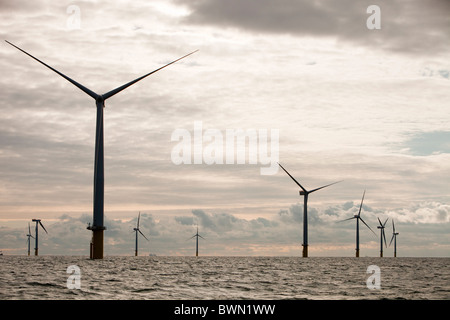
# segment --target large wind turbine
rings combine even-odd
[[[35,256],[38,256],[38,226],[40,225],[47,234],[49,233],[47,231],[41,222],[41,220],[39,219],[32,219],[32,221],[36,223],[35,232]]]
[[[197,50],[173,61],[153,71],[142,76],[119,87],[104,94],[98,94],[53,68],[6,40],[4,41],[16,48],[56,73],[80,89],[95,100],[97,109],[96,122],[95,154],[94,171],[93,219],[93,224],[87,228],[93,231],[90,249],[90,255],[91,259],[103,259],[103,243],[105,226],[104,225],[104,159],[103,120],[103,109],[105,106],[105,101],[109,98],[139,81],[156,72],[196,52]]]
[[[278,163],[279,165],[291,178],[291,179],[303,190],[299,191],[299,194],[304,196],[304,205],[303,226],[303,254],[302,252],[303,257],[308,257],[308,228],[307,211],[307,207],[308,195],[323,188],[330,186],[337,183],[342,181],[335,182],[309,191],[304,188],[300,183],[293,178],[293,176]]]
[[[385,231],[384,233],[385,226],[388,220],[388,217],[383,224],[378,217],[379,224],[380,225],[376,227],[379,229],[380,229],[380,257],[383,257],[383,238],[384,240],[385,245],[387,248],[387,242],[385,236]]]
[[[27,238],[28,250],[28,256],[30,256],[30,251],[31,239],[29,238],[34,238],[32,239],[36,238],[32,236],[31,231],[30,225],[28,222],[28,231],[29,229],[27,236],[28,240]]]
[[[376,235],[375,233],[369,226],[361,217],[361,212],[365,194],[365,190],[364,190],[358,214],[353,216],[353,217],[343,220],[340,222],[354,219],[356,219],[356,257],[359,257],[359,250],[360,252],[359,243],[359,219],[362,222]]]
[[[188,239],[189,240],[195,237],[196,237],[196,256],[198,256],[198,239],[199,237],[205,240],[202,236],[198,234],[198,225],[197,228],[197,233],[195,235]]]
[[[135,247],[135,256],[138,256],[138,233],[139,233],[148,241],[149,241],[145,235],[140,231],[139,227],[140,215],[140,211],[139,213],[137,223],[137,224],[136,228],[133,228],[136,234]]]
[[[394,220],[392,220],[393,232],[391,240],[389,245],[389,247],[394,239],[394,257],[396,257],[397,250],[396,241],[396,236],[400,233],[396,232],[395,233],[395,229]]]

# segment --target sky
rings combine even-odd
[[[355,220],[339,222],[358,213],[362,195],[366,191],[361,216],[376,233],[361,225],[361,256],[379,256],[379,222],[388,219],[385,230],[388,243],[392,236],[392,219],[396,227],[398,256],[450,256],[450,130],[448,125],[450,88],[450,1],[441,0],[382,1],[230,0],[115,1],[114,5],[105,1],[0,1],[0,36],[96,92],[102,94],[195,50],[199,51],[154,74],[107,100],[104,111],[105,177],[105,255],[134,255],[134,228],[141,211],[140,229],[150,241],[140,238],[140,255],[195,255],[195,228],[205,239],[200,239],[200,255],[301,256],[303,203],[298,187],[275,163],[280,162],[305,188],[312,189],[337,181],[343,181],[309,195],[309,256],[355,256]],[[39,254],[44,255],[88,255],[91,234],[86,228],[92,217],[95,117],[95,102],[79,89],[2,40],[0,47],[0,249],[5,254],[26,254],[28,225],[34,217],[41,219],[49,234],[39,230]],[[248,135],[243,145],[228,138],[230,133]],[[385,249],[385,256],[393,256],[393,245]],[[380,10],[367,10],[373,4]]]

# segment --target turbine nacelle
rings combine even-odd
[[[300,195],[307,195],[307,193],[305,191],[301,190],[299,192]]]

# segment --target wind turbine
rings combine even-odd
[[[358,214],[353,216],[353,217],[343,220],[340,222],[354,219],[356,219],[356,257],[359,257],[359,250],[360,252],[359,245],[359,219],[362,222],[376,235],[375,233],[369,226],[361,217],[361,211],[365,194],[365,190],[364,190]]]
[[[394,257],[396,257],[397,248],[396,243],[396,237],[399,233],[397,232],[396,234],[395,229],[394,220],[392,220],[393,232],[393,234],[389,245],[389,247],[394,239]]]
[[[387,248],[387,241],[386,241],[384,229],[387,221],[388,221],[388,217],[383,224],[378,217],[379,225],[378,227],[377,225],[378,230],[379,228],[381,233],[380,238],[380,257],[383,257],[383,237],[384,239],[385,245]]]
[[[35,232],[35,256],[38,256],[38,226],[40,225],[47,234],[49,233],[47,231],[41,222],[41,219],[32,219],[32,221],[36,223]]]
[[[141,231],[140,231],[139,227],[140,215],[140,211],[139,213],[137,223],[137,224],[136,228],[133,228],[136,234],[135,249],[135,256],[138,256],[138,233],[139,233],[148,241],[149,241]]]
[[[28,240],[27,238],[28,250],[28,256],[30,256],[30,249],[31,239],[29,238],[34,238],[32,239],[36,238],[32,236],[31,231],[30,225],[28,222],[28,228],[29,230],[27,236]]]
[[[197,233],[195,235],[188,239],[189,240],[195,237],[196,237],[196,256],[198,256],[198,239],[199,237],[205,240],[202,236],[198,234],[198,225],[197,228]]]
[[[5,41],[9,44],[19,50],[64,78],[95,100],[97,109],[96,118],[95,158],[94,165],[94,181],[93,204],[93,224],[87,228],[93,232],[90,247],[90,259],[103,259],[104,230],[106,230],[104,223],[104,155],[103,124],[103,110],[105,106],[105,101],[116,94],[152,74],[190,55],[197,51],[192,52],[165,65],[132,81],[131,81],[104,94],[98,94],[60,72],[18,47],[6,40]]]
[[[303,254],[302,252],[303,257],[308,257],[308,230],[307,209],[307,203],[309,194],[319,190],[337,183],[342,181],[335,182],[312,190],[306,190],[291,174],[278,163],[279,165],[291,178],[291,179],[303,190],[299,191],[299,194],[304,196],[304,205],[303,226]]]

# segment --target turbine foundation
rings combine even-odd
[[[93,259],[103,259],[104,243],[104,233],[105,227],[100,227],[90,226],[86,229],[91,230],[92,230],[92,239],[90,245],[90,258]]]
[[[303,245],[303,251],[302,256],[304,257],[308,257],[308,245]]]

